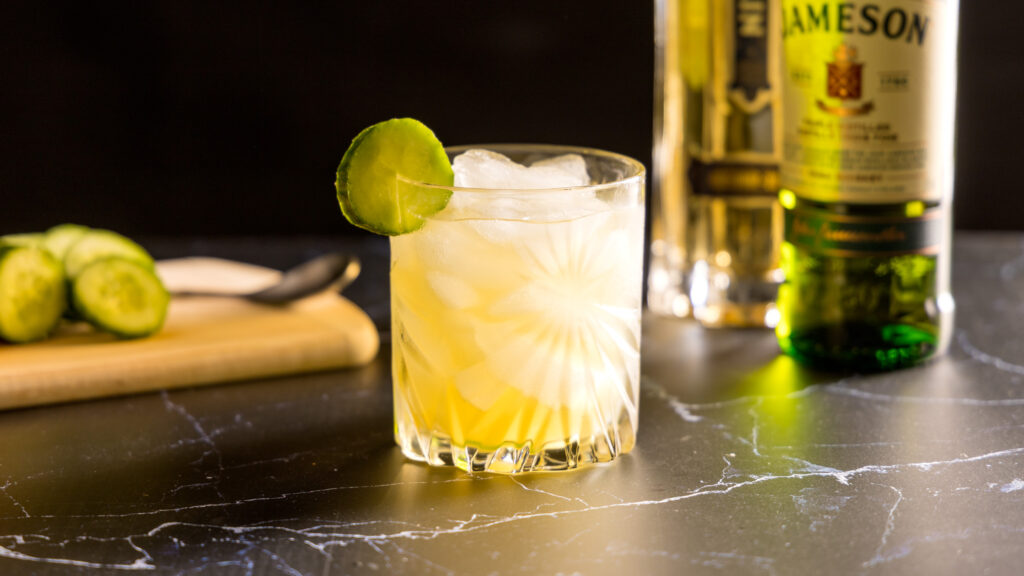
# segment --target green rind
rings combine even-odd
[[[60,262],[42,247],[22,246],[0,249],[0,338],[13,343],[24,343],[43,339],[51,333],[59,323],[67,302],[65,277]]]
[[[67,223],[55,226],[46,231],[42,240],[42,245],[54,255],[59,260],[63,260],[70,248],[88,233],[91,229],[85,226]]]
[[[94,327],[123,339],[141,338],[158,332],[165,321],[170,300],[169,294],[152,268],[131,260],[115,257],[96,261],[87,266],[75,279],[72,286],[72,297],[75,309]]]
[[[72,247],[92,230],[90,227],[69,223],[65,223],[50,228],[44,234],[42,245],[63,263],[68,253]],[[83,320],[76,310],[72,301],[70,280],[68,281],[67,294],[67,304],[63,315],[65,319],[73,322]]]
[[[133,261],[150,270],[154,270],[154,261],[147,251],[130,239],[117,233],[107,230],[95,229],[89,231],[68,250],[64,258],[65,273],[68,279],[72,281],[87,267],[94,262],[108,258],[115,257]]]
[[[392,236],[412,232],[422,227],[426,218],[442,210],[447,204],[452,192],[448,190],[419,186],[397,179],[399,174],[407,180],[441,186],[452,186],[454,174],[442,144],[428,127],[413,118],[399,118],[385,121],[366,128],[356,136],[342,158],[336,173],[336,193],[342,213],[352,224],[375,233]]]
[[[352,141],[342,158],[336,172],[336,193],[341,211],[347,220],[354,225],[372,232],[381,234],[363,224],[354,210],[349,195],[348,176],[352,159],[354,155],[354,151],[358,149],[365,138],[380,125],[376,124],[362,130]]]

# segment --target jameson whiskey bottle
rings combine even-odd
[[[656,98],[654,167],[655,181],[652,211],[651,269],[648,278],[648,306],[652,311],[681,317],[692,316],[706,326],[774,326],[778,318],[774,302],[781,277],[782,208],[778,203],[781,140],[779,74],[781,29],[779,0],[656,0]]]
[[[785,211],[785,238],[781,259],[786,280],[779,292],[777,336],[784,352],[810,365],[849,370],[884,370],[909,366],[943,353],[950,339],[954,306],[949,287],[958,0],[874,0],[870,2],[825,2],[782,0],[784,140],[780,199]]]

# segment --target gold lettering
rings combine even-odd
[[[818,230],[810,225],[807,220],[801,217],[794,218],[793,227],[794,233],[799,236],[815,236],[818,234]]]
[[[861,230],[855,230],[838,227],[834,227],[827,223],[821,230],[821,235],[827,240],[840,243],[881,243],[904,242],[906,239],[906,232],[894,226],[879,231]]]
[[[766,9],[764,0],[740,0],[737,5],[737,10],[738,34],[743,37],[758,38],[763,38],[766,34],[766,28],[765,23]]]

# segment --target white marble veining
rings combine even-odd
[[[59,564],[86,568],[147,571],[159,568],[147,548],[153,543],[168,541],[180,547],[184,537],[171,534],[194,528],[243,547],[233,552],[241,558],[220,558],[204,566],[233,566],[252,570],[251,553],[267,557],[281,574],[300,574],[284,558],[256,542],[288,539],[326,556],[362,544],[379,554],[386,570],[396,556],[416,558],[416,554],[403,547],[401,542],[450,538],[476,532],[494,532],[509,524],[526,524],[575,516],[596,518],[609,512],[673,505],[696,499],[727,498],[739,491],[757,491],[762,484],[795,482],[793,499],[800,513],[810,519],[808,529],[814,532],[840,515],[851,496],[823,493],[811,480],[828,479],[843,487],[868,484],[884,488],[893,494],[878,527],[873,555],[863,560],[862,567],[869,568],[906,556],[917,542],[932,542],[939,536],[898,540],[897,522],[905,494],[893,474],[932,473],[994,461],[1024,462],[1024,446],[941,460],[906,461],[892,464],[871,464],[843,469],[781,454],[773,455],[772,450],[759,438],[761,397],[740,398],[711,405],[687,405],[653,383],[645,383],[645,401],[661,403],[677,416],[680,427],[702,427],[723,439],[731,451],[720,456],[725,466],[713,481],[682,488],[662,497],[608,500],[603,494],[594,493],[604,503],[588,504],[587,491],[560,493],[547,487],[550,476],[504,477],[462,477],[439,480],[339,486],[181,506],[159,507],[129,512],[73,516],[87,521],[114,518],[151,522],[149,530],[103,537],[123,540],[133,554],[105,563],[59,554],[69,540],[90,538],[89,534],[68,535],[68,540],[54,540],[48,535],[5,531],[0,537],[0,557],[49,564]],[[442,522],[404,521],[388,519],[360,522],[304,522],[301,518],[288,520],[287,526],[269,521],[256,524],[200,523],[172,518],[214,508],[236,509],[341,491],[380,491],[419,485],[483,482],[514,487],[539,499],[510,514],[473,513],[463,517],[451,517]],[[195,435],[168,447],[168,451],[194,445],[203,448],[202,457],[192,463],[207,469],[212,485],[224,469],[216,439],[232,427],[208,429],[188,408],[163,395],[166,408],[186,421]],[[836,386],[815,386],[785,395],[793,399],[837,396],[870,402],[886,402],[893,399],[880,394],[853,394]],[[738,557],[767,570],[776,562],[772,557],[703,552],[698,563],[705,568],[733,566]],[[743,434],[716,422],[716,414],[738,412],[749,417]],[[1014,478],[997,486],[1000,493],[1011,493],[1024,488],[1024,481]],[[0,489],[15,504],[23,519],[38,518],[8,494],[10,479]],[[819,445],[823,447],[890,446],[899,442]],[[417,561],[445,573],[456,573],[433,560],[421,557]],[[783,465],[785,473],[765,473],[757,461],[769,460],[769,467]],[[50,550],[46,555],[29,553],[22,548]],[[59,515],[41,514],[40,519],[68,519]],[[2,518],[6,527],[12,518]]]

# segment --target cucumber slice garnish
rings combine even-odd
[[[40,246],[44,239],[44,233],[22,233],[20,234],[12,234],[0,236],[0,248],[4,247],[27,246]]]
[[[150,270],[154,268],[154,261],[147,251],[130,239],[114,232],[106,230],[95,229],[89,231],[73,244],[64,257],[65,275],[72,281],[88,266],[94,262],[104,259],[114,257],[130,260]]]
[[[446,206],[451,195],[450,191],[418,186],[398,178],[398,174],[410,181],[445,186],[452,186],[454,177],[450,163],[442,145],[430,129],[415,119],[402,118],[388,120],[369,127],[356,136],[342,158],[337,170],[336,189],[341,211],[352,224],[375,233],[392,236],[415,231],[424,225],[424,218],[439,212]]]
[[[90,231],[89,227],[73,224],[62,224],[51,228],[44,234],[42,241],[42,245],[54,255],[59,260],[63,260],[69,249]]]
[[[170,296],[152,268],[131,260],[116,257],[96,261],[85,267],[73,281],[72,294],[75,309],[89,322],[97,328],[111,333],[121,338],[137,338],[150,335],[160,330],[166,317]]]
[[[10,342],[19,343],[43,339],[57,326],[66,306],[66,283],[60,262],[47,251],[38,247],[10,247],[0,249],[0,338]]]

